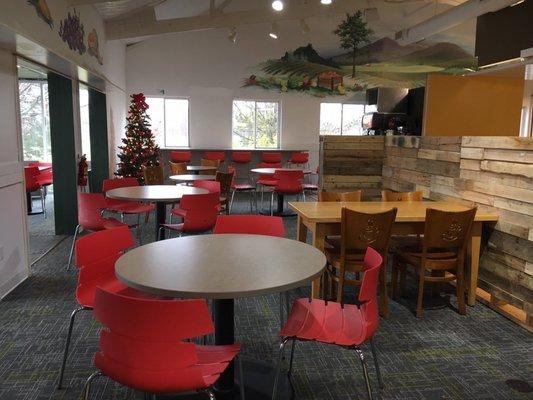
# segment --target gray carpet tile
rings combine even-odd
[[[378,390],[369,348],[365,346],[376,398],[391,399],[532,399],[532,393],[522,393],[511,388],[505,381],[513,379],[530,383],[533,376],[533,335],[481,304],[468,308],[466,317],[455,313],[455,299],[451,287],[437,300],[428,299],[424,317],[418,320],[413,314],[415,293],[412,286],[407,298],[397,302],[391,301],[391,317],[382,320],[375,338],[386,387],[382,392]],[[79,399],[85,379],[93,372],[92,358],[96,348],[99,326],[89,312],[81,313],[76,323],[65,379],[66,389],[59,391],[55,389],[70,312],[76,307],[74,296],[77,275],[75,270],[65,271],[71,239],[62,242],[33,266],[32,276],[0,302],[0,399]],[[353,352],[333,346],[301,342],[296,349],[294,372],[296,399],[366,399],[366,394],[359,362]],[[255,359],[274,362],[278,345],[278,295],[236,300],[236,334],[245,354]],[[134,398],[132,392],[113,382],[99,380],[91,398],[116,399]],[[143,244],[153,240],[153,214],[143,230]],[[289,238],[295,238],[295,218],[284,218]],[[235,213],[248,212],[248,204],[244,195],[236,202]],[[308,288],[290,293],[293,298],[308,294]]]

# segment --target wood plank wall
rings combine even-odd
[[[500,217],[494,229],[484,229],[484,243],[480,265],[478,299],[530,330],[533,329],[533,139],[509,137],[406,137],[396,136],[392,137],[326,137],[321,139],[322,188],[329,190],[363,189],[372,191],[365,197],[370,198],[381,188],[403,191],[423,190],[426,199],[455,201],[496,212]],[[382,161],[382,177],[378,176],[377,169]],[[383,157],[378,154],[383,147]]]

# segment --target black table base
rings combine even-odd
[[[277,194],[277,208],[273,211],[273,215],[275,216],[288,217],[292,217],[297,215],[296,213],[291,210],[285,210],[284,207],[284,196],[280,194]],[[270,215],[270,211],[262,209],[258,212],[263,215]]]
[[[26,192],[27,208],[27,215],[35,215],[44,214],[44,209],[41,211],[35,211],[34,213],[33,208],[31,192]]]
[[[155,233],[155,237],[156,241],[159,240],[164,240],[166,237],[166,233],[165,229],[161,229],[161,235],[159,235],[159,229],[161,225],[165,223],[166,219],[166,203],[164,202],[156,202],[156,214]]]

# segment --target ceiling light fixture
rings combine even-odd
[[[269,36],[274,39],[278,39],[279,35],[279,30],[278,26],[276,22],[273,22],[271,26],[271,29],[269,33]]]
[[[310,29],[308,25],[305,20],[306,19],[300,19],[299,24],[301,30],[303,34],[306,34],[310,32]]]
[[[233,43],[237,42],[236,41],[237,36],[237,32],[236,27],[233,27],[229,29],[228,38],[228,40],[232,42]]]
[[[326,5],[330,5],[332,2],[332,0],[321,0],[321,2],[320,0],[321,4]]]
[[[272,7],[274,10],[279,12],[283,10],[284,9],[284,5],[283,1],[279,0],[276,0],[271,3]]]

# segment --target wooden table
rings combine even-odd
[[[189,171],[195,174],[200,174],[201,172],[208,171],[216,171],[217,169],[217,167],[212,166],[192,165],[187,165],[187,171]]]
[[[208,175],[188,174],[184,174],[180,175],[175,175],[169,176],[169,179],[172,180],[179,182],[188,182],[186,183],[193,182],[199,180],[208,180],[212,181],[216,179],[216,175]]]
[[[155,240],[164,239],[165,234],[164,229],[160,239],[158,235],[159,226],[165,223],[166,204],[179,201],[183,195],[205,194],[209,192],[205,189],[179,185],[146,185],[144,186],[139,186],[125,187],[113,189],[106,192],[106,197],[119,200],[123,200],[147,202],[156,202]]]
[[[322,275],[326,264],[325,256],[316,248],[294,240],[260,235],[246,235],[224,234],[222,235],[198,235],[165,240],[138,247],[121,256],[115,266],[116,277],[127,285],[141,291],[157,295],[178,298],[201,298],[214,299],[215,307],[215,341],[217,345],[234,344],[234,298],[254,296],[280,292],[302,286]],[[271,399],[273,367],[256,362],[244,368],[246,376],[245,381],[247,390],[253,399]],[[220,377],[215,387],[220,394],[230,394],[235,391],[233,362]]]
[[[386,211],[394,207],[398,209],[395,223],[391,231],[395,235],[424,234],[424,228],[426,209],[431,208],[448,211],[464,211],[469,207],[453,202],[439,202],[424,201],[420,202],[348,202],[344,203],[336,202],[289,202],[289,206],[298,213],[297,228],[297,240],[305,242],[308,230],[312,233],[313,245],[322,251],[324,250],[324,240],[327,235],[340,235],[341,207],[345,206],[350,209],[362,212],[373,213]],[[468,293],[468,305],[475,305],[480,252],[482,224],[486,222],[494,223],[499,219],[497,214],[478,210],[473,225],[471,242],[469,247],[470,253],[470,271]],[[313,297],[317,297],[320,289],[320,280],[313,281],[312,290]]]

